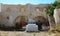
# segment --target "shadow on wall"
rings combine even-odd
[[[23,27],[27,25],[27,21],[25,16],[17,16],[15,20],[14,19],[16,30],[23,29]]]
[[[38,30],[41,30],[43,25],[48,27],[49,25],[49,21],[45,18],[42,16],[37,16],[36,18],[35,16],[36,23],[38,26]]]

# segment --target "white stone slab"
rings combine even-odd
[[[30,24],[26,25],[26,31],[38,31],[38,26],[35,24]]]

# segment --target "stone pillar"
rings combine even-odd
[[[13,19],[13,16],[9,16],[9,22],[7,26],[14,26],[13,21],[14,17]]]
[[[1,4],[0,6],[0,13],[1,11]]]
[[[54,12],[54,16],[53,14],[55,21],[56,24],[60,24],[60,9],[55,9]]]

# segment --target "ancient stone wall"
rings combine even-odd
[[[45,10],[48,6],[47,4],[42,4],[36,5],[32,4],[34,5],[30,4],[22,5],[21,4],[17,5],[7,4],[1,4],[1,14],[6,15],[9,17],[9,23],[7,24],[11,24],[13,27],[14,21],[15,20],[17,16],[25,16],[27,19],[28,17],[31,18],[29,17],[34,18],[38,16],[44,16],[46,19],[46,15]],[[22,11],[22,9],[23,9],[23,10]]]

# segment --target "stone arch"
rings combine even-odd
[[[17,16],[14,21],[15,23],[20,21],[20,16]]]
[[[41,23],[46,24],[47,23],[47,19],[43,16],[37,16],[34,18],[36,22],[40,21]]]
[[[17,16],[14,21],[16,23],[18,23],[22,25],[20,26],[25,26],[27,23],[26,16]]]
[[[42,25],[47,26],[49,26],[48,21],[44,16],[36,16],[35,19],[36,23],[38,26],[38,30],[41,30],[42,29]]]

